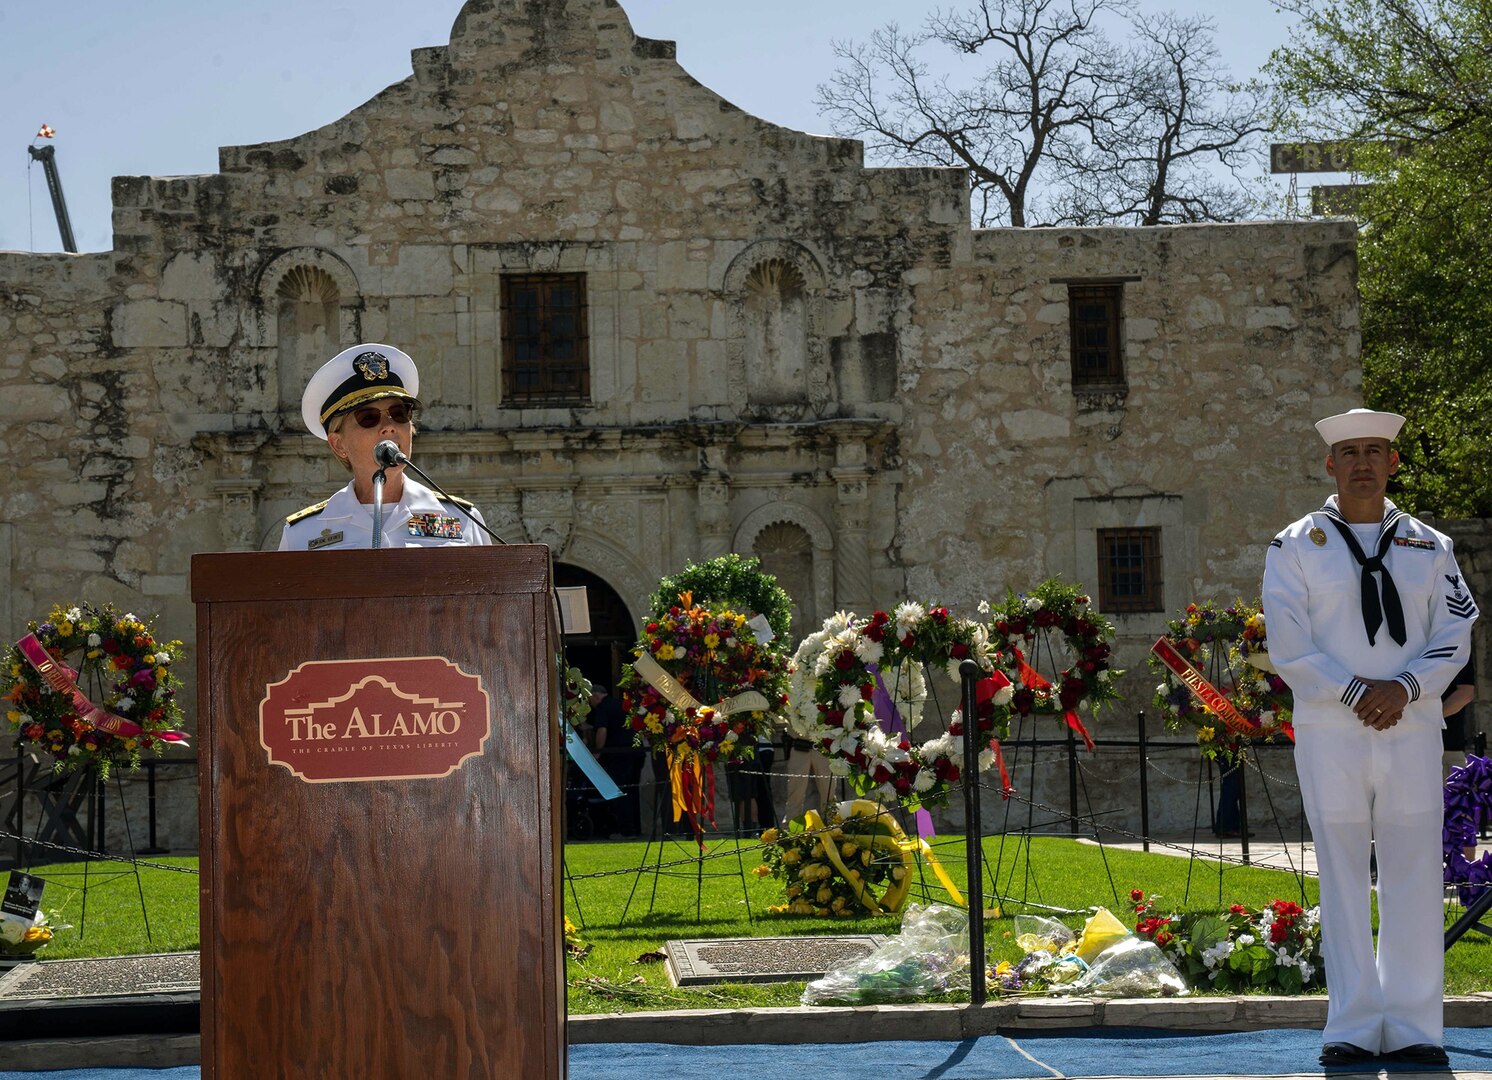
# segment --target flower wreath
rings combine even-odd
[[[842,612],[825,621],[824,628],[803,641],[793,659],[795,706],[801,729],[821,745],[835,773],[848,776],[856,792],[884,800],[902,800],[909,808],[942,805],[961,775],[964,727],[962,713],[955,709],[939,736],[919,743],[911,741],[926,695],[923,665],[940,667],[958,685],[961,661],[972,658],[987,675],[979,683],[978,735],[996,737],[978,759],[981,772],[995,764],[999,738],[1007,734],[1011,685],[1001,672],[985,626],[953,616],[946,607],[903,602],[892,615],[877,610],[868,620]]]
[[[1164,677],[1156,688],[1154,700],[1170,730],[1193,729],[1204,756],[1233,761],[1250,742],[1293,739],[1290,721],[1294,698],[1289,688],[1268,662],[1265,621],[1260,605],[1238,601],[1222,610],[1212,602],[1188,605],[1181,618],[1168,621],[1165,641],[1225,698],[1244,723],[1229,722],[1205,704],[1153,653],[1148,657],[1151,667]]]
[[[1123,673],[1110,669],[1114,626],[1101,614],[1091,608],[1091,599],[1077,588],[1052,577],[1027,594],[1009,594],[1005,604],[991,613],[991,639],[1000,652],[1010,658],[1020,686],[1012,698],[1012,709],[1022,717],[1029,715],[1061,715],[1069,728],[1092,750],[1095,742],[1077,714],[1085,704],[1093,713],[1119,696],[1113,685],[1114,677]],[[1052,681],[1034,667],[1043,653],[1055,669],[1058,658],[1050,638],[1059,632],[1073,661]]]
[[[769,908],[769,913],[825,917],[849,917],[895,913],[902,908],[913,880],[915,842],[909,842],[894,819],[875,803],[862,799],[842,803],[825,811],[826,820],[810,809],[803,822],[781,830],[772,827],[762,834],[764,862],[753,871],[759,875],[773,874],[783,882],[787,902]]]
[[[1461,904],[1468,907],[1481,889],[1492,888],[1492,852],[1483,853],[1479,859],[1467,860],[1463,848],[1474,848],[1479,829],[1492,822],[1492,758],[1468,755],[1465,765],[1451,770],[1444,788],[1444,826],[1443,831],[1444,881],[1448,884],[1459,884]]]
[[[6,716],[20,744],[26,743],[53,756],[59,774],[92,768],[104,780],[116,764],[138,769],[143,751],[162,752],[164,742],[185,742],[179,730],[183,713],[175,700],[178,684],[172,665],[184,654],[181,641],[158,642],[148,621],[109,605],[80,604],[54,607],[45,621],[28,623],[29,634],[7,650],[4,671],[0,673],[0,697],[8,701]]]

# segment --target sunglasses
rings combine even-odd
[[[369,405],[352,410],[351,417],[361,428],[370,429],[378,427],[385,415],[385,410]],[[387,419],[398,425],[409,424],[413,419],[416,409],[408,403],[395,401],[386,410]]]

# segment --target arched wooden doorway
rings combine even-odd
[[[569,664],[578,667],[591,681],[615,689],[637,637],[637,625],[619,594],[601,577],[580,567],[558,562],[554,565],[555,584],[560,587],[586,587],[591,627],[590,634],[565,635],[565,649]]]

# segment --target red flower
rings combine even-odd
[[[1289,934],[1290,926],[1288,922],[1277,920],[1271,925],[1270,932],[1270,938],[1272,942],[1277,945],[1285,941]]]
[[[1130,897],[1133,902],[1137,903],[1143,900],[1144,894],[1142,890],[1138,889],[1133,889],[1130,893]]]
[[[954,643],[950,648],[950,655],[956,659],[964,659],[969,657],[971,651],[968,645],[961,643]]]

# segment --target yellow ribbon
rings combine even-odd
[[[691,807],[684,800],[683,769],[690,768],[694,781],[693,791],[703,793],[703,776],[700,757],[696,754],[684,755],[677,752],[675,746],[669,745],[666,751],[667,764],[669,772],[674,822],[680,821],[685,812],[699,813],[703,807]]]
[[[704,708],[703,704],[691,695],[688,690],[663,668],[650,653],[642,652],[633,662],[633,668],[669,702],[681,711]],[[765,711],[770,706],[763,694],[755,691],[748,691],[724,700],[714,707],[716,712],[725,715],[746,711]]]
[[[873,819],[871,836],[853,835],[854,841],[873,850],[899,855],[903,874],[898,882],[893,874],[885,892],[878,901],[858,871],[842,861],[838,842],[827,830],[818,812],[810,810],[805,815],[805,827],[811,831],[820,832],[820,839],[828,859],[851,886],[856,898],[865,909],[874,915],[898,912],[904,903],[912,882],[912,846],[898,825],[875,803],[863,799],[853,801],[843,815],[845,821],[855,817],[869,817]]]

